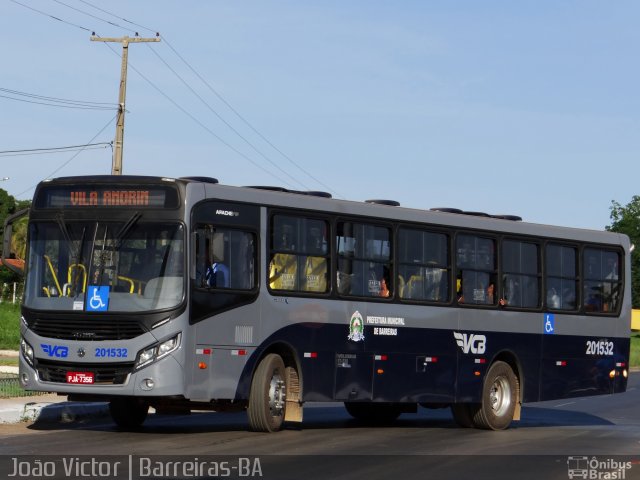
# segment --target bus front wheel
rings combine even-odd
[[[512,422],[517,402],[519,401],[519,382],[511,367],[507,363],[500,361],[496,361],[489,369],[485,377],[482,394],[482,402],[478,405],[473,417],[473,422],[476,427],[493,430],[502,430],[507,428]]]
[[[111,417],[118,427],[122,429],[134,429],[140,427],[146,419],[148,412],[148,405],[143,399],[123,397],[112,399],[109,404],[109,409]]]
[[[284,362],[278,354],[269,354],[260,361],[252,380],[247,411],[250,429],[254,431],[267,432],[274,432],[281,429],[285,414],[286,396],[287,388]]]

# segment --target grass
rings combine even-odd
[[[0,349],[17,350],[19,345],[20,337],[19,331],[20,307],[18,304],[14,304],[3,302],[0,305]]]
[[[629,362],[631,367],[640,367],[640,332],[636,331],[633,331],[631,337],[631,347],[630,360]]]

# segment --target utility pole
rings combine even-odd
[[[129,43],[152,42],[158,42],[161,40],[158,33],[156,37],[148,38],[137,37],[137,32],[135,37],[105,38],[96,36],[95,31],[89,40],[94,41],[121,43],[123,47],[120,84],[118,105],[118,114],[116,126],[115,146],[113,155],[112,168],[112,175],[122,175],[122,161],[123,147],[124,127],[125,107],[128,52]]]

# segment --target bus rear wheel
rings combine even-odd
[[[268,354],[260,362],[253,376],[249,398],[249,402],[247,411],[250,429],[254,431],[265,432],[274,432],[280,430],[284,420],[286,404],[286,394],[287,390],[285,368],[282,358],[276,354]]]
[[[126,430],[135,429],[141,426],[147,417],[149,405],[144,400],[137,398],[124,397],[112,399],[109,404],[109,409],[111,417],[118,427]]]
[[[476,427],[492,430],[502,430],[508,428],[513,419],[516,405],[519,400],[519,382],[511,367],[507,363],[500,361],[496,361],[489,369],[485,377],[482,394],[482,402],[477,407],[473,415],[473,422]]]

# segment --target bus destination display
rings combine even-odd
[[[164,186],[147,186],[143,188],[134,185],[127,187],[120,186],[116,187],[105,185],[99,185],[86,188],[70,187],[57,187],[43,188],[37,198],[37,207],[46,209],[51,208],[114,207],[159,208],[174,208],[178,206],[177,193],[175,189]]]

